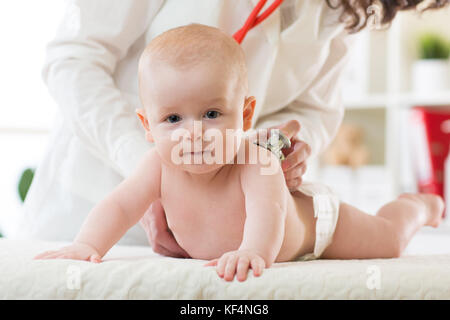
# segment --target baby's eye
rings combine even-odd
[[[213,119],[218,117],[220,113],[220,112],[214,110],[210,110],[212,111],[209,111],[205,114],[208,118]]]
[[[171,115],[167,117],[166,120],[170,123],[174,123],[180,120],[181,118],[177,115]]]

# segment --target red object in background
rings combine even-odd
[[[412,133],[414,137],[412,144],[416,165],[418,186],[419,192],[438,194],[444,198],[444,164],[449,151],[450,135],[450,106],[430,107],[421,106],[412,108]]]

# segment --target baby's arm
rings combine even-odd
[[[57,251],[46,252],[35,257],[36,258],[64,258],[86,260],[93,260],[93,256],[98,260],[124,235],[126,231],[138,222],[153,201],[157,200],[160,196],[161,174],[161,165],[159,156],[153,147],[143,158],[133,174],[120,183],[108,196],[101,201],[92,209],[75,239],[72,245],[61,249]]]
[[[248,269],[251,265],[255,276],[259,276],[264,267],[270,267],[278,255],[284,239],[284,230],[287,211],[287,189],[284,177],[278,158],[271,152],[261,148],[260,152],[265,152],[267,157],[275,164],[276,171],[269,174],[262,174],[267,166],[260,164],[244,164],[241,170],[241,185],[245,198],[246,219],[245,221],[243,239],[237,251],[225,253],[221,258],[213,260],[206,265],[217,265],[217,273],[226,280],[232,280],[236,272],[238,280],[242,281],[246,279]]]
[[[286,185],[284,177],[277,158],[272,152],[267,151],[270,160],[277,164],[277,171],[270,174],[261,174],[264,166],[260,164],[248,164],[243,167],[241,177],[241,184],[245,199],[246,216],[243,239],[239,250],[253,250],[257,253],[264,259],[266,267],[269,267],[275,260],[280,250],[284,237],[284,229],[285,223],[287,202]]]

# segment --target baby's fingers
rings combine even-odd
[[[35,256],[33,259],[47,259],[47,255],[48,256],[55,252],[56,251],[46,251],[44,252],[43,252]]]
[[[263,270],[265,267],[265,262],[262,258],[258,257],[251,259],[251,267],[253,270],[254,277],[255,276],[259,276],[261,275]]]
[[[227,255],[223,255],[218,261],[216,270],[219,277],[224,277],[225,272],[225,268],[227,264],[227,261],[229,256]]]
[[[219,259],[216,258],[216,259],[211,260],[205,264],[203,265],[206,266],[216,266],[218,262]]]
[[[232,255],[227,259],[227,263],[225,268],[224,279],[227,281],[232,281],[236,272],[236,267],[239,256],[237,255]]]
[[[96,254],[94,254],[89,257],[89,261],[94,263],[98,263],[102,262],[101,259],[100,255]]]
[[[239,281],[245,281],[247,277],[248,270],[250,265],[250,262],[248,258],[246,257],[240,257],[240,258],[237,265],[237,271],[236,276]]]
[[[54,259],[63,258],[65,256],[62,252],[56,251],[53,252],[48,254],[44,257],[40,259]]]

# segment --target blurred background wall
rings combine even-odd
[[[0,2],[0,39],[2,40],[0,66],[1,103],[0,112],[0,229],[9,219],[13,219],[22,202],[18,190],[18,182],[25,168],[36,168],[47,146],[47,136],[55,114],[56,106],[41,79],[40,72],[43,63],[46,43],[52,39],[58,24],[62,17],[66,1],[56,0],[16,0]]]
[[[419,190],[417,171],[413,160],[421,155],[428,161],[425,136],[425,149],[417,155],[416,140],[411,141],[411,131],[417,132],[411,121],[411,114],[415,107],[424,106],[431,109],[437,106],[450,111],[450,87],[434,91],[418,93],[413,84],[414,77],[413,70],[415,63],[420,60],[419,37],[423,32],[437,34],[447,41],[450,41],[450,8],[438,11],[428,11],[421,15],[411,12],[400,12],[391,27],[380,30],[366,30],[358,34],[359,39],[345,72],[342,90],[346,112],[342,130],[326,152],[318,158],[312,160],[306,178],[319,179],[335,188],[344,201],[349,201],[373,214],[381,203],[387,201],[401,192]],[[41,71],[46,43],[53,38],[67,1],[55,0],[15,0],[0,2],[0,32],[2,41],[0,82],[2,88],[0,114],[0,148],[1,152],[0,169],[0,232],[20,209],[22,203],[18,190],[18,184],[24,170],[37,167],[48,145],[47,139],[57,108],[41,79]],[[447,74],[450,73],[447,60]]]

